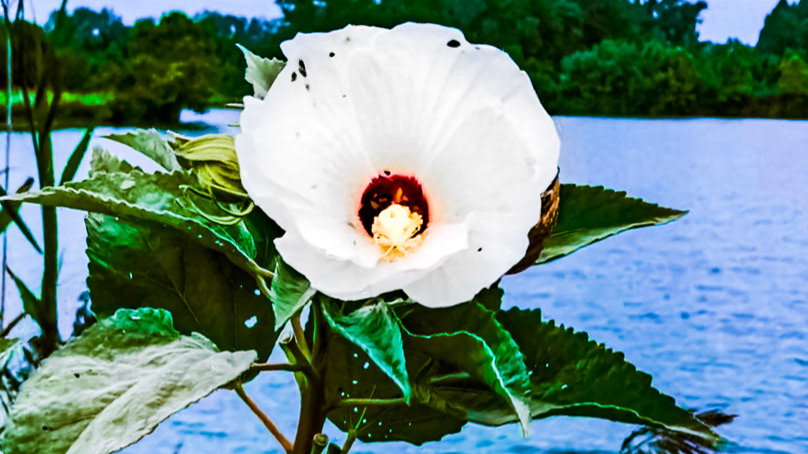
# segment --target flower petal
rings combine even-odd
[[[413,300],[425,306],[436,308],[450,306],[471,300],[480,290],[491,285],[505,273],[500,270],[506,270],[513,264],[512,257],[523,255],[528,243],[527,237],[516,239],[509,237],[510,226],[506,219],[477,214],[468,222],[476,228],[470,233],[469,242],[471,247],[452,255],[439,267],[426,274],[422,278],[403,285],[403,290]]]

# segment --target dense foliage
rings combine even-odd
[[[490,43],[507,51],[529,74],[546,107],[554,114],[669,116],[710,115],[727,116],[806,117],[808,102],[808,0],[802,0],[793,5],[781,0],[766,20],[758,45],[753,48],[736,41],[720,44],[699,42],[696,28],[706,3],[680,0],[439,0],[383,0],[278,0],[285,16],[273,21],[240,18],[209,12],[190,18],[174,11],[157,21],[145,18],[129,28],[109,9],[98,12],[80,7],[67,17],[52,16],[45,33],[62,62],[64,89],[72,93],[101,93],[110,99],[101,115],[111,122],[176,121],[180,108],[202,109],[237,101],[250,90],[243,78],[244,63],[236,42],[261,55],[281,58],[278,43],[299,32],[326,31],[356,23],[389,27],[405,21],[431,22],[460,28],[471,42]]]

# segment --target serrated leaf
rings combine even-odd
[[[90,177],[93,177],[95,173],[101,172],[108,173],[130,173],[135,167],[104,149],[101,147],[94,147],[90,165]]]
[[[123,144],[139,152],[154,161],[166,170],[171,171],[179,170],[180,167],[175,155],[168,142],[159,132],[154,129],[145,130],[139,129],[135,131],[122,134],[111,134],[104,137]]]
[[[403,347],[403,342],[398,320],[386,302],[381,302],[371,306],[364,306],[346,315],[342,314],[334,301],[326,298],[322,305],[325,318],[331,328],[361,349],[373,362],[380,369],[399,387],[407,403],[411,400],[411,392]]]
[[[499,312],[496,317],[519,345],[530,375],[530,406],[532,418],[539,419],[555,416],[582,416],[656,427],[696,436],[708,443],[718,442],[719,437],[689,411],[677,406],[673,398],[663,394],[651,386],[651,377],[626,362],[622,353],[612,351],[589,339],[585,333],[577,333],[551,322],[542,322],[540,310],[528,311],[514,308],[506,312]],[[464,409],[472,422],[492,426],[518,422],[512,412],[498,396],[487,390],[473,387],[467,378],[446,376],[432,379],[430,391],[438,397],[440,402],[448,402],[455,407]]]
[[[537,264],[549,262],[573,253],[577,250],[622,232],[632,229],[666,224],[683,216],[688,212],[666,208],[635,198],[627,197],[626,192],[619,192],[601,187],[564,184],[561,188],[558,221],[550,236],[546,240]]]
[[[278,260],[274,269],[274,274],[270,288],[270,298],[275,316],[275,327],[278,331],[284,326],[286,322],[306,305],[316,293],[316,290],[311,287],[309,281],[302,275],[281,260]]]
[[[11,411],[4,435],[3,446],[5,454],[24,454],[46,450],[51,454],[105,454],[115,452],[134,443],[151,432],[168,417],[234,380],[247,370],[255,359],[255,352],[218,352],[208,340],[199,335],[182,336],[172,328],[170,313],[161,310],[141,309],[136,311],[124,310],[88,329],[84,334],[53,354],[24,384],[21,393]]]
[[[409,360],[409,351],[417,350],[442,363],[453,366],[457,372],[464,373],[482,383],[499,396],[510,406],[510,414],[519,422],[525,436],[530,433],[530,383],[523,356],[516,342],[497,320],[494,313],[473,301],[448,308],[431,309],[416,305],[405,308],[401,316],[405,332],[405,344]],[[451,411],[441,403],[440,411]]]
[[[16,224],[25,237],[38,253],[42,254],[42,249],[38,244],[34,236],[19,214],[20,202],[6,201],[2,201],[2,211],[0,211],[0,232],[4,232],[13,221]],[[30,189],[34,182],[33,178],[28,178],[16,191],[17,194],[24,193]],[[7,195],[5,189],[0,186],[0,197]]]
[[[285,62],[275,59],[270,59],[257,56],[240,44],[236,44],[244,55],[247,66],[245,76],[245,80],[253,86],[255,97],[263,99],[274,81],[285,66]]]
[[[126,172],[107,172],[95,170],[89,179],[78,182],[73,182],[57,187],[49,187],[38,191],[8,196],[5,200],[71,208],[118,217],[136,222],[154,222],[174,229],[206,246],[222,253],[236,265],[253,274],[260,274],[262,268],[259,263],[270,263],[274,258],[274,248],[272,257],[262,257],[258,252],[254,236],[271,238],[280,235],[277,227],[269,221],[252,224],[250,228],[244,219],[233,225],[225,225],[211,221],[192,208],[192,203],[199,205],[203,202],[190,202],[182,188],[194,184],[190,176],[183,172],[149,174],[138,168],[131,168]],[[93,166],[115,165],[115,162],[97,155]]]
[[[622,353],[613,351],[592,340],[584,333],[558,326],[553,322],[542,322],[540,310],[531,311],[516,309],[498,313],[497,318],[510,333],[519,345],[531,374],[531,406],[534,418],[541,418],[558,415],[597,417],[622,422],[655,426],[712,437],[716,436],[711,429],[694,417],[693,413],[677,406],[673,398],[663,394],[651,386],[651,376],[639,371],[631,364],[626,361]]]
[[[73,180],[84,156],[88,148],[94,129],[92,126],[86,130],[84,135],[79,143],[70,156],[62,172],[62,175],[60,181],[60,185]]]
[[[403,441],[416,445],[439,440],[446,435],[459,432],[466,422],[462,420],[430,407],[413,399],[410,405],[401,404],[384,406],[360,405],[353,407],[335,405],[328,411],[327,418],[343,432],[355,431],[359,439],[366,442]],[[341,335],[330,331],[327,345],[325,385],[326,402],[335,402],[347,398],[397,399],[401,397],[401,389],[388,375],[381,371],[366,353]],[[410,374],[417,373],[424,363],[413,363],[408,360],[407,365]]]
[[[119,308],[155,307],[168,310],[173,314],[175,327],[184,334],[199,332],[215,343],[222,350],[256,350],[262,362],[268,357],[277,338],[272,308],[269,301],[258,292],[253,278],[227,260],[222,254],[172,230],[162,228],[159,224],[141,223],[137,225],[96,214],[91,214],[86,218],[89,267],[88,285],[94,311],[103,316],[113,314]]]

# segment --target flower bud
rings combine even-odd
[[[220,193],[239,198],[249,198],[241,183],[238,159],[236,154],[233,137],[225,134],[210,134],[195,138],[189,138],[181,136],[175,136],[175,153],[196,176],[203,187]]]

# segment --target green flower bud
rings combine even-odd
[[[241,183],[239,166],[233,137],[225,134],[210,134],[195,138],[189,138],[177,135],[174,142],[176,155],[183,160],[183,164],[190,168],[204,188],[238,198],[250,198]]]

